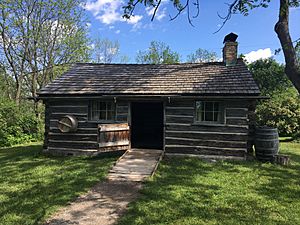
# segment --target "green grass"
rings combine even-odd
[[[288,167],[278,165],[264,164],[255,161],[239,162],[229,162],[221,161],[214,163],[207,162],[194,158],[172,158],[162,161],[156,175],[153,180],[148,181],[143,188],[141,198],[129,205],[129,210],[124,217],[120,219],[119,224],[126,225],[143,224],[176,224],[180,225],[199,224],[262,224],[266,225],[271,224],[300,224],[300,143],[281,143],[281,153],[290,155],[292,162]]]
[[[107,156],[101,158],[73,157],[56,157],[46,156],[41,153],[42,148],[40,144],[31,145],[0,149],[0,224],[7,225],[14,224],[23,225],[40,223],[52,213],[87,190],[97,182],[104,178],[109,168],[117,157]]]

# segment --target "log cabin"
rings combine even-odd
[[[243,60],[237,57],[237,45],[236,38],[232,33],[224,38],[223,60],[219,62],[164,64],[157,65],[151,64],[107,64],[77,63],[71,66],[68,71],[40,90],[39,95],[45,106],[45,128],[44,151],[51,154],[70,155],[96,155],[103,152],[125,150],[132,148],[159,149],[168,154],[181,155],[218,156],[231,156],[244,157],[251,148],[252,143],[255,103],[257,99],[261,98],[259,89]]]

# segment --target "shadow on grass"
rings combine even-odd
[[[109,168],[116,159],[115,155],[91,158],[85,157],[62,157],[46,156],[42,154],[42,147],[39,145],[31,145],[29,146],[0,149],[0,224],[35,224],[43,220],[58,208],[65,205],[99,181],[104,178]]]
[[[119,224],[215,224],[300,224],[300,156],[300,144],[283,153],[290,155],[292,161],[290,166],[284,166],[269,164],[265,164],[255,161],[228,161],[212,163],[193,158],[166,158],[160,165],[156,175],[153,180],[146,182],[145,186],[141,192],[143,196],[137,201],[130,205],[128,213],[124,217],[120,219]]]

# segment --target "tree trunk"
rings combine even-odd
[[[275,31],[277,34],[281,44],[283,51],[286,65],[285,68],[285,72],[286,74],[298,91],[300,94],[300,73],[299,62],[298,62],[295,50],[289,31],[289,0],[280,0],[279,20],[278,21],[275,26]]]
[[[16,88],[15,101],[16,105],[20,106],[18,105],[20,105],[21,97],[22,85],[23,81],[22,74],[16,81]]]

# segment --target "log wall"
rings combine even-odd
[[[244,156],[251,143],[251,132],[249,132],[249,124],[253,124],[253,119],[249,120],[255,107],[253,107],[253,100],[225,100],[221,102],[224,108],[224,124],[203,124],[195,122],[195,99],[173,99],[169,101],[165,98],[164,121],[164,148],[166,153],[211,155],[240,156]],[[72,155],[82,154],[93,155],[100,152],[99,143],[98,122],[92,122],[88,120],[89,113],[88,110],[89,100],[49,100],[45,102],[45,139],[44,146],[45,150],[53,154]],[[118,100],[116,104],[116,114],[115,123],[126,123],[130,121],[130,102],[131,100]],[[76,132],[72,133],[62,133],[58,128],[58,120],[67,114],[75,116],[78,120],[78,128]],[[121,149],[112,149],[116,151]]]
[[[222,102],[225,112],[223,124],[207,124],[195,122],[194,118],[195,110],[195,101],[190,99],[185,100],[174,100],[166,103],[165,116],[165,153],[211,155],[240,156],[244,156],[247,150],[248,134],[249,129],[248,122],[248,111],[249,101],[235,101],[231,100]]]
[[[45,133],[44,148],[46,152],[58,155],[78,155],[82,154],[89,155],[95,155],[100,151],[98,137],[98,125],[101,123],[88,121],[89,111],[89,100],[51,100],[49,101],[45,101]],[[78,121],[78,128],[76,132],[70,133],[62,133],[58,128],[58,120],[65,115],[72,115],[76,117]],[[115,123],[127,122],[128,118],[128,103],[120,101],[116,103],[116,119]],[[112,150],[121,150],[124,148],[116,149]]]

